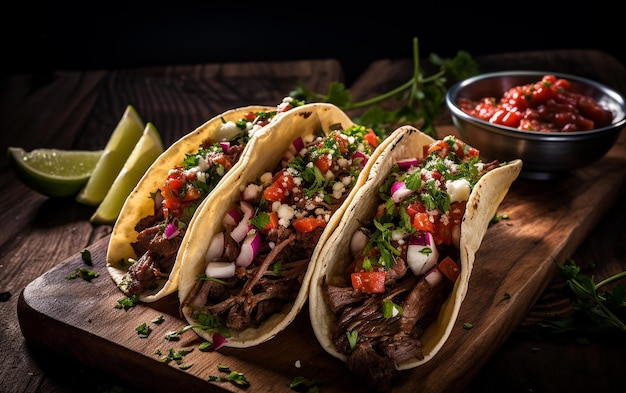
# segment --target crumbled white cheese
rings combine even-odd
[[[453,181],[449,180],[446,183],[446,190],[450,197],[450,203],[465,201],[469,198],[471,190],[469,181],[466,179],[458,179]]]

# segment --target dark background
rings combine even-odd
[[[148,2],[141,3],[93,2],[36,5],[29,3],[14,4],[13,11],[3,11],[2,24],[3,72],[8,74],[51,70],[115,68],[175,64],[192,64],[217,62],[333,58],[340,60],[344,68],[348,85],[371,61],[383,58],[412,58],[412,38],[419,38],[420,58],[435,53],[443,57],[452,57],[461,49],[473,56],[506,52],[552,49],[598,49],[609,53],[625,64],[620,14],[598,2],[587,2],[577,9],[571,1],[557,6],[538,1],[522,2],[477,2],[461,5],[440,1],[404,3],[393,1],[342,3],[338,2],[279,2],[246,4],[239,2],[188,2],[172,0],[168,3]]]

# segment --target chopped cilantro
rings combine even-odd
[[[139,303],[139,299],[137,295],[133,295],[129,297],[124,297],[120,299],[118,299],[117,303],[115,306],[116,309],[123,309],[126,311]]]
[[[235,371],[231,371],[229,367],[221,365],[217,366],[218,371],[223,372],[229,374],[226,376],[218,376],[212,375],[208,377],[208,381],[217,382],[229,382],[237,386],[244,387],[250,386],[250,382],[246,378],[243,373]]]
[[[81,253],[81,257],[82,259],[87,265],[92,266],[92,260],[90,251],[85,249]]]
[[[355,349],[358,339],[358,331],[354,330],[355,331],[346,331],[346,335],[348,340],[349,345],[351,349]]]
[[[287,385],[290,389],[298,392],[317,393],[321,391],[321,383],[317,378],[309,379],[299,376],[297,376],[287,383]]]
[[[88,269],[82,268],[76,268],[72,273],[66,276],[66,279],[75,279],[80,277],[81,278],[86,281],[90,281],[99,276],[99,273]]]
[[[382,305],[382,312],[385,319],[388,319],[392,317],[397,315],[401,315],[403,311],[403,309],[400,305],[396,304],[391,301],[387,300],[385,300]]]
[[[135,330],[140,338],[146,338],[149,336],[152,331],[152,329],[145,323],[140,324],[142,325],[137,326]]]

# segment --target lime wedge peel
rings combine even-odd
[[[148,122],[141,137],[130,154],[119,173],[113,182],[109,190],[93,215],[90,220],[92,223],[101,224],[110,224],[115,222],[127,198],[151,165],[164,152],[164,146],[160,135],[152,123]]]
[[[136,110],[132,105],[128,105],[116,127],[113,131],[105,147],[102,155],[86,184],[76,196],[76,201],[87,205],[96,206],[100,204],[104,199],[106,195],[143,133],[145,126],[143,121]]]
[[[18,178],[30,188],[46,196],[60,198],[74,196],[86,185],[95,167],[103,155],[103,150],[93,151],[84,151],[80,150],[72,151],[52,149],[36,149],[28,152],[18,147],[8,147],[8,154],[10,162]]]

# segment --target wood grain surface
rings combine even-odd
[[[16,180],[5,157],[1,163],[0,182],[8,191],[0,199],[2,221],[11,224],[0,232],[0,291],[10,296],[1,306],[0,353],[6,361],[0,372],[0,392],[56,392],[101,391],[103,381],[132,387],[133,391],[178,390],[182,384],[187,391],[242,391],[231,384],[206,382],[209,375],[217,375],[216,365],[221,363],[245,374],[256,391],[290,391],[285,384],[295,376],[321,379],[323,392],[365,391],[365,387],[349,373],[343,364],[326,354],[316,342],[306,312],[302,312],[289,328],[269,342],[247,350],[198,351],[199,340],[190,333],[177,342],[164,341],[162,333],[185,326],[177,314],[177,299],[173,295],[151,306],[141,305],[127,311],[113,307],[122,295],[108,277],[103,263],[110,227],[89,224],[92,209],[67,200],[53,200],[34,193]],[[402,374],[395,391],[453,392],[586,390],[611,391],[623,381],[625,343],[615,336],[586,349],[564,343],[537,342],[518,333],[541,319],[569,308],[558,289],[557,264],[569,256],[598,262],[598,278],[626,269],[625,227],[626,137],[623,132],[617,144],[600,162],[553,182],[516,181],[499,209],[510,217],[489,228],[477,257],[467,297],[449,341],[431,363]],[[111,71],[71,72],[16,76],[3,81],[0,115],[3,150],[8,146],[97,149],[103,145],[127,104],[134,104],[144,119],[154,123],[168,145],[222,110],[249,104],[273,105],[302,79],[314,90],[325,91],[328,82],[342,79],[340,65],[331,61],[310,62],[181,66]],[[574,73],[589,77],[626,92],[626,72],[621,64],[599,51],[578,51],[495,55],[482,59],[485,69],[525,68]],[[412,72],[410,60],[383,60],[373,63],[350,89],[355,97],[366,98],[407,81]],[[79,255],[84,248],[93,251],[93,268],[102,275],[91,282],[64,278],[76,268],[85,266]],[[184,360],[193,367],[183,371],[176,363],[162,363],[155,351],[196,347]],[[166,319],[145,339],[138,338],[135,327],[163,313]],[[456,132],[444,115],[438,131],[441,135]],[[465,321],[475,324],[472,329],[463,329]]]

